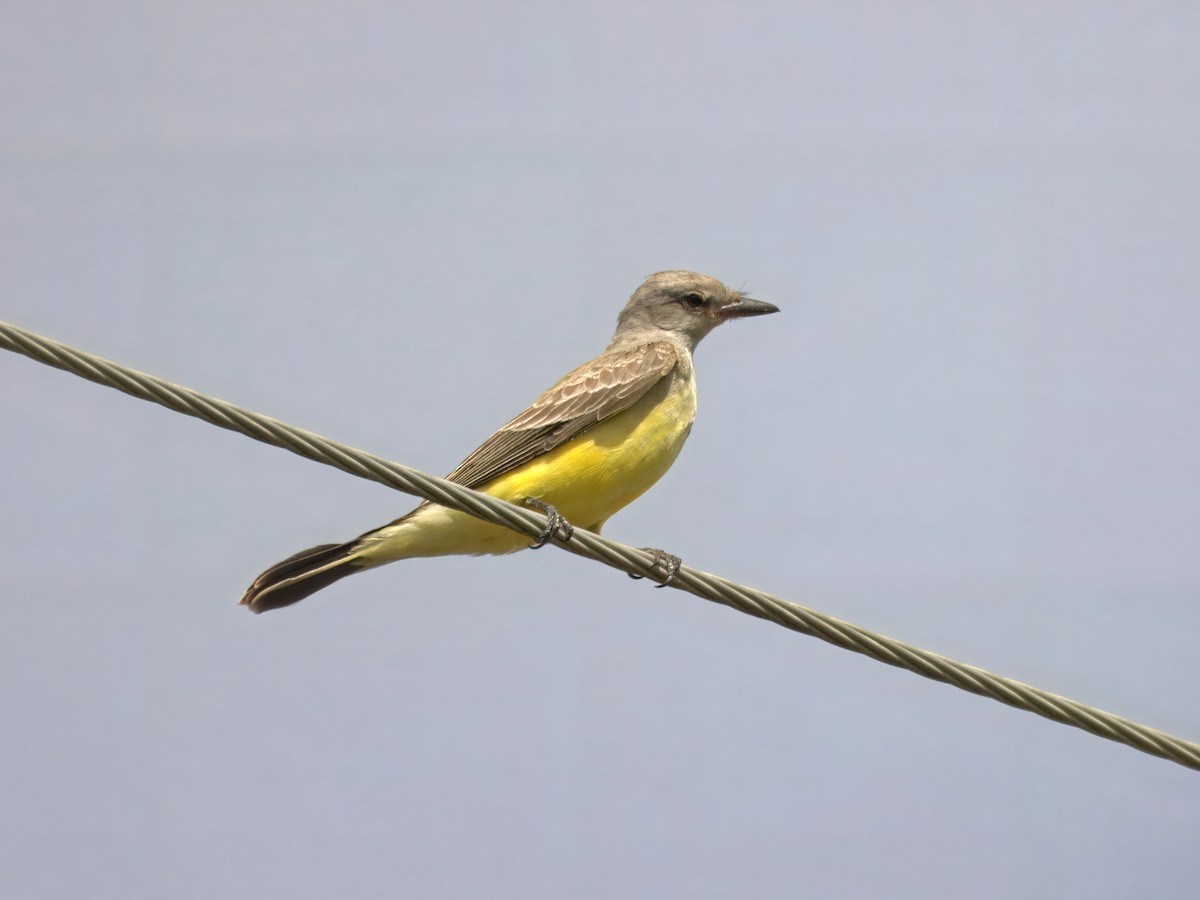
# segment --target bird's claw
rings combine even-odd
[[[650,569],[657,569],[661,567],[666,573],[666,577],[654,587],[662,589],[671,583],[680,569],[682,564],[681,558],[656,548],[640,548],[645,552],[651,555],[654,561]],[[631,579],[641,579],[646,576],[627,573]]]
[[[574,533],[574,528],[554,506],[536,498],[529,497],[523,502],[541,512],[547,517],[547,523],[545,528],[538,536],[529,549],[538,549],[548,543],[555,533],[561,530],[563,542],[569,541]]]

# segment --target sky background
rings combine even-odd
[[[559,376],[605,347],[620,306],[649,272],[695,268],[780,305],[781,315],[725,326],[698,349],[699,419],[674,470],[605,532],[873,629],[1193,739],[1200,739],[1200,351],[1200,7],[1193,3],[658,3],[8,2],[0,35],[0,318],[404,463],[442,474]],[[234,604],[261,569],[311,544],[348,538],[406,512],[410,498],[9,354],[0,354],[0,716],[0,894],[10,897],[1112,897],[1180,895],[1200,880],[1200,774],[553,550],[501,558],[409,561],[346,580],[293,608],[255,618]]]

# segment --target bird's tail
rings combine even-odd
[[[320,545],[300,552],[274,565],[258,576],[242,597],[240,603],[256,614],[293,604],[340,579],[361,569],[361,564],[357,564],[356,540],[348,543]]]

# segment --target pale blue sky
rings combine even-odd
[[[698,350],[700,418],[674,470],[605,532],[909,641],[1199,740],[1200,459],[1200,10],[1193,3],[864,3],[446,3],[7,3],[0,38],[0,318],[412,465],[443,473],[554,379],[605,346],[619,308],[646,273],[677,266],[705,271],[781,306],[782,315],[723,328]],[[1117,897],[1179,893],[1199,879],[1200,777],[1184,769],[551,550],[500,559],[415,561],[346,580],[292,609],[255,618],[233,604],[260,569],[310,544],[347,538],[407,511],[409,498],[3,353],[0,653],[0,894],[16,897]]]

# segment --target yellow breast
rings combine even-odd
[[[572,525],[597,532],[606,520],[653,485],[673,463],[689,433],[697,407],[691,367],[681,373],[680,366],[630,407],[555,449],[480,487],[482,491],[520,505],[530,496],[553,505]],[[445,507],[430,504],[422,507],[413,514],[365,536],[358,552],[360,563],[369,566],[404,558],[458,554],[505,554],[530,546],[526,536]]]
[[[595,532],[610,516],[645,492],[666,472],[677,456],[690,431],[697,410],[693,378],[674,371],[629,408],[603,422],[578,437],[480,488],[486,492],[518,504],[531,495],[555,506],[571,523]]]

